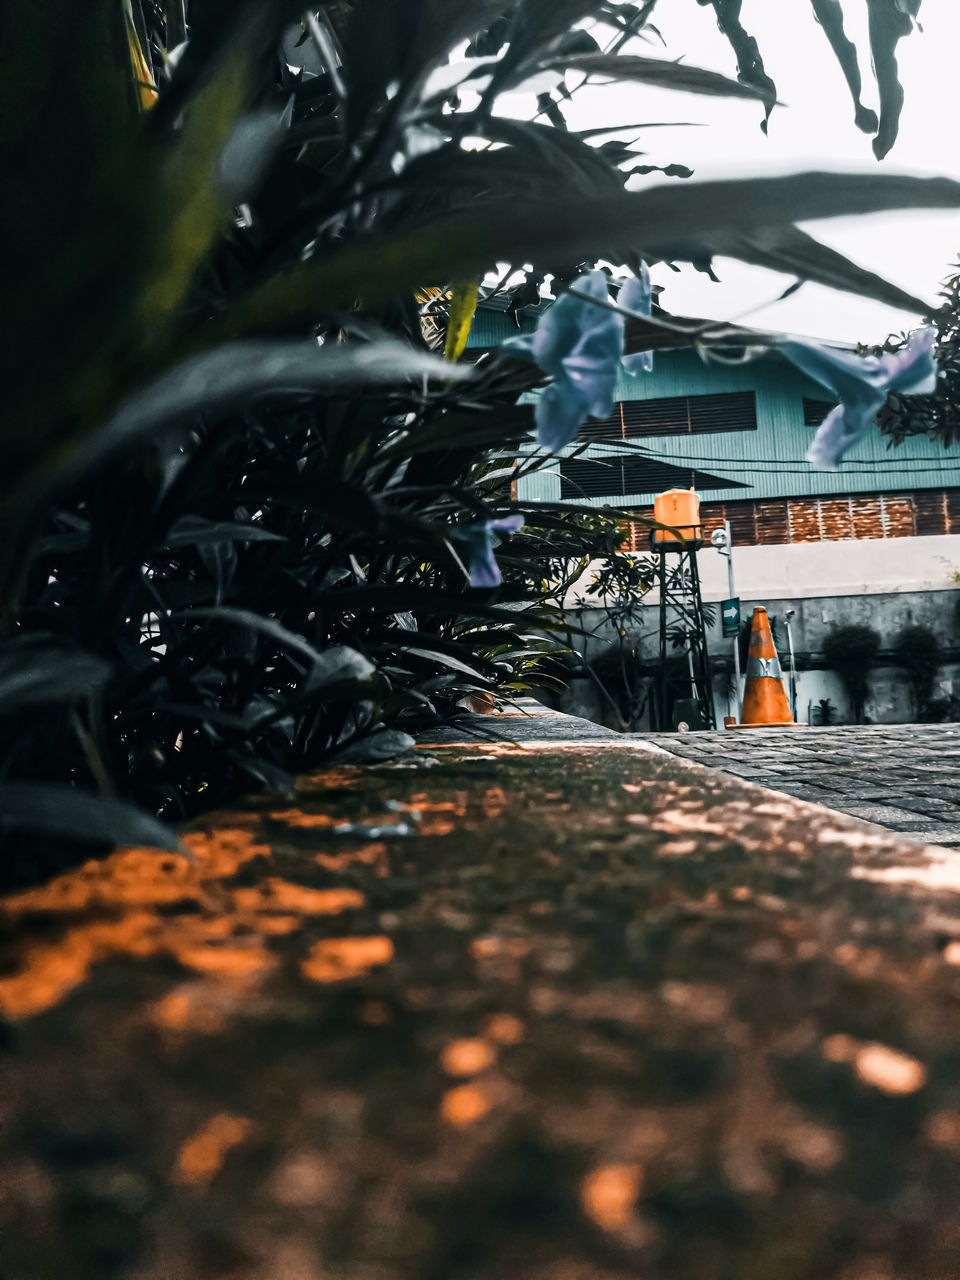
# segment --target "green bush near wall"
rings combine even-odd
[[[823,647],[825,665],[839,676],[850,702],[852,719],[858,724],[863,723],[865,702],[869,694],[869,674],[876,661],[882,638],[874,628],[859,624],[848,624],[832,629],[825,637]]]
[[[893,645],[894,661],[905,673],[910,692],[913,715],[920,722],[943,719],[945,708],[938,705],[933,696],[937,676],[942,666],[943,658],[942,646],[938,636],[931,628],[920,624],[906,626],[897,636]]]

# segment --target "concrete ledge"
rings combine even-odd
[[[611,736],[542,716],[538,731],[565,735],[557,740],[422,745],[409,758],[362,768],[330,768],[302,778],[295,803],[262,796],[194,823],[183,835],[192,857],[128,849],[0,902],[2,930],[0,1224],[3,1280],[545,1280],[953,1280],[960,1263],[960,858],[914,845],[835,813]]]

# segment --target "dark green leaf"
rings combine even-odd
[[[172,850],[179,849],[179,842],[173,832],[142,810],[127,802],[110,797],[94,795],[68,787],[29,782],[6,781],[0,784],[0,826],[42,833],[66,839],[89,842],[148,846]]]
[[[234,625],[258,634],[299,655],[310,663],[309,687],[311,691],[345,680],[371,679],[377,669],[361,654],[346,646],[339,646],[319,652],[302,636],[290,630],[277,621],[243,609],[228,607],[194,608],[181,617],[187,620],[208,618]]]
[[[436,665],[461,673],[486,684],[487,678],[478,670],[462,660],[447,653],[442,653],[429,649],[404,644],[398,647],[399,656],[412,655],[426,660]]]
[[[896,51],[898,42],[911,31],[922,0],[868,0],[870,43],[874,70],[880,98],[880,116],[877,134],[873,141],[873,149],[877,159],[884,159],[896,140],[904,97],[898,74]]]
[[[338,763],[353,764],[375,763],[379,761],[388,760],[407,753],[416,745],[415,740],[411,735],[399,730],[382,728],[336,753],[334,758]]]
[[[388,89],[400,87],[408,91],[422,82],[433,68],[460,42],[482,30],[506,8],[510,7],[511,0],[473,0],[468,4],[452,4],[445,0],[355,0],[345,40],[345,68],[347,87],[347,133],[350,138],[356,137],[373,111],[386,100]]]
[[[88,697],[104,684],[111,671],[110,664],[93,655],[70,649],[60,643],[35,636],[29,636],[7,643],[0,654],[0,715],[8,715],[34,706],[76,703]]]
[[[721,74],[679,62],[625,55],[596,54],[569,57],[552,61],[549,65],[609,79],[638,81],[658,87],[704,95],[766,100],[766,94],[759,86],[732,80]]]
[[[811,0],[815,16],[823,28],[846,79],[855,107],[855,124],[865,133],[876,134],[878,126],[878,120],[875,112],[864,105],[861,100],[861,80],[856,47],[845,34],[843,14],[839,0]]]
[[[283,542],[285,537],[255,525],[246,525],[222,521],[212,521],[199,516],[185,515],[176,521],[165,538],[162,550],[178,549],[189,546],[198,547],[216,543],[253,542]]]
[[[767,121],[776,102],[777,93],[775,84],[766,73],[762,58],[755,38],[749,35],[740,22],[741,0],[698,0],[699,5],[712,5],[716,15],[718,26],[730,43],[737,57],[739,78],[746,84],[757,89],[763,97],[765,108],[765,118],[761,127],[767,132]]]
[[[185,360],[126,401],[97,435],[100,452],[201,412],[211,415],[240,406],[246,407],[259,396],[288,392],[314,392],[329,395],[428,376],[452,380],[469,378],[470,368],[452,367],[441,359],[389,337],[368,343],[336,344],[319,347],[313,342],[250,341],[230,344]]]
[[[712,237],[707,244],[711,252],[731,257],[776,271],[799,276],[804,280],[855,293],[904,310],[923,313],[928,305],[880,275],[858,266],[838,252],[821,243],[797,227],[785,226],[757,230],[748,236],[732,233]],[[702,250],[701,244],[691,256]],[[682,254],[675,252],[673,256],[678,259]]]
[[[480,215],[466,211],[394,237],[366,241],[275,280],[238,302],[228,323],[235,332],[271,324],[283,318],[315,316],[322,307],[360,295],[369,303],[414,289],[426,279],[450,279],[483,271],[497,261],[582,261],[630,249],[669,259],[674,251],[688,252],[693,243],[707,246],[720,235],[749,237],[760,228],[778,227],[792,222],[901,208],[954,208],[960,206],[960,184],[950,179],[884,175],[848,175],[814,172],[780,177],[662,185],[604,200],[574,199],[535,203],[491,205]]]

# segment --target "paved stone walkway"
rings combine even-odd
[[[758,730],[649,735],[646,740],[679,756],[747,780],[870,822],[918,843],[960,847],[960,724],[934,725],[913,724]]]

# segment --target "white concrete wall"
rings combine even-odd
[[[901,724],[913,721],[909,690],[902,670],[884,665],[871,672],[869,694],[864,708],[867,722],[879,724]],[[851,724],[851,712],[847,696],[837,674],[823,669],[797,672],[797,714],[799,723],[817,723],[820,699],[830,699],[834,712],[832,724]],[[561,709],[616,729],[622,727],[590,680],[575,677],[562,695],[552,698]],[[739,715],[739,707],[731,697],[731,681],[719,676],[714,678],[714,711],[717,727],[722,726],[724,715]],[[951,663],[944,666],[936,682],[934,696],[941,699],[960,695],[960,666]],[[645,715],[639,727],[641,733],[649,729],[649,718]]]
[[[960,534],[892,539],[799,543],[784,545],[734,547],[735,593],[744,600],[799,598],[956,589],[960,582]],[[718,601],[728,597],[727,560],[708,545],[697,554],[704,600]],[[600,562],[595,563],[565,601],[567,608],[577,604]],[[646,604],[656,604],[656,591],[645,598]],[[587,598],[587,603],[596,603],[595,598]]]
[[[882,647],[888,651],[902,627],[917,623],[933,628],[954,660],[960,636],[960,535],[842,541],[734,548],[735,589],[742,602],[742,617],[749,619],[754,604],[764,604],[772,618],[779,618],[781,649],[785,649],[784,613],[793,610],[792,627],[797,653],[820,653],[825,634],[834,626],[854,622],[874,627],[880,634]],[[900,669],[884,665],[872,671],[865,714],[874,723],[904,723],[913,718],[906,678]],[[797,674],[797,717],[804,722],[822,698],[830,698],[840,723],[850,722],[848,699],[835,672],[807,669]],[[704,601],[717,602],[728,596],[727,561],[711,547],[704,547],[698,554]],[[659,595],[655,590],[647,595],[631,638],[645,661],[655,657]],[[592,612],[579,620],[596,634],[583,648],[591,659],[614,642],[614,634],[595,611],[598,599],[572,591],[564,602],[573,609],[583,601]],[[941,670],[935,697],[960,696],[960,667],[948,661]],[[722,674],[715,678],[715,710],[718,722],[735,710]],[[580,713],[606,720],[605,708],[591,708],[596,692],[578,683],[572,700],[584,703]],[[718,622],[708,629],[711,658],[728,655],[733,642],[720,638]],[[593,565],[581,581],[585,587],[595,570]],[[786,671],[787,653],[780,653]]]
[[[913,722],[914,717],[909,688],[903,671],[897,667],[881,666],[872,670],[869,677],[870,690],[864,708],[866,722],[879,724],[900,724]],[[847,695],[837,674],[827,670],[810,670],[797,672],[797,717],[801,723],[817,723],[820,699],[829,699],[834,710],[833,724],[852,724],[851,709]],[[951,662],[943,666],[934,686],[934,699],[960,696],[960,667]],[[717,679],[714,683],[714,712],[718,726],[722,726],[723,716],[738,713],[728,694],[728,681]],[[789,676],[785,671],[783,683],[789,694]]]

